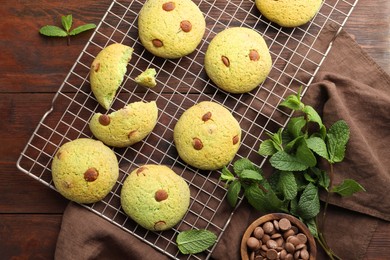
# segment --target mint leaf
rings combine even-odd
[[[303,140],[306,138],[303,136],[300,136],[296,137],[296,138],[289,141],[284,148],[284,152],[285,151],[288,153],[294,149],[294,147],[296,148],[298,143],[299,144]]]
[[[266,192],[260,189],[258,185],[257,184],[253,184],[253,185],[247,187],[244,194],[247,199],[249,203],[253,207],[257,210],[264,213],[269,212],[275,212],[280,211],[283,205],[283,203],[276,195],[273,190],[269,187],[264,187],[268,190]]]
[[[279,179],[281,172],[282,171],[276,171],[274,172],[264,180],[261,182],[267,182],[267,185],[269,185],[271,189],[277,192],[278,192],[278,187]]]
[[[304,222],[308,228],[311,234],[316,238],[318,238],[319,234],[318,233],[318,229],[317,227],[315,218],[310,218],[312,219],[305,220]]]
[[[63,16],[61,18],[62,25],[64,29],[61,28],[56,26],[50,25],[43,26],[39,31],[42,35],[48,36],[59,37],[67,37],[68,43],[69,46],[70,42],[70,36],[72,36],[97,27],[96,26],[95,24],[88,24],[82,25],[70,31],[73,22],[72,20],[72,16],[70,13],[69,15]]]
[[[180,232],[176,240],[179,249],[182,254],[194,254],[199,253],[204,251],[210,247],[216,242],[217,236],[213,232],[203,229],[199,230],[188,230]]]
[[[272,134],[267,133],[267,134],[270,138],[272,142],[274,147],[277,151],[281,151],[282,149],[282,136],[283,130],[281,127],[276,133]]]
[[[43,26],[39,31],[42,35],[49,36],[62,37],[66,37],[68,33],[59,27],[50,25],[45,25],[47,26]]]
[[[304,175],[305,180],[307,180],[307,181],[312,183],[316,183],[317,180],[312,177],[308,172],[305,172]]]
[[[250,160],[246,158],[242,158],[234,162],[233,167],[234,172],[238,175],[240,175],[242,172],[243,171],[247,169],[256,170],[260,171],[261,173],[261,169],[257,168]]]
[[[297,213],[298,201],[298,197],[296,197],[290,201],[290,204],[289,213],[293,215],[297,216],[297,215],[296,211]]]
[[[288,108],[292,110],[298,111],[303,109],[304,105],[301,101],[300,99],[300,95],[298,92],[298,95],[289,95],[285,100],[281,102],[279,106],[287,107]]]
[[[320,211],[320,203],[319,198],[318,189],[314,184],[310,183],[309,183],[304,190],[300,197],[297,208],[297,212],[301,218],[306,219],[310,219],[316,217],[317,215]]]
[[[329,130],[327,134],[327,144],[329,156],[329,160],[331,164],[332,163],[340,162],[344,159],[345,153],[346,145],[349,139],[350,133],[349,128],[346,122],[342,120],[340,120],[336,122],[329,128]]]
[[[307,139],[306,138],[306,142],[309,149],[310,149],[323,158],[327,160],[329,159],[328,153],[325,141],[319,137],[311,137]]]
[[[241,184],[238,180],[234,180],[230,185],[228,189],[227,196],[228,203],[233,207],[235,207],[237,203],[239,195],[239,193],[241,189]]]
[[[71,31],[70,30],[69,35],[74,36],[72,35],[76,35],[88,30],[96,28],[96,25],[94,24],[84,24],[86,25],[82,25],[77,27]]]
[[[260,181],[264,178],[263,177],[258,171],[247,169],[246,169],[242,171],[240,175],[239,174],[240,179],[247,180],[256,181]]]
[[[227,166],[223,167],[222,172],[220,177],[220,181],[221,180],[226,182],[226,184],[229,184],[229,182],[234,181],[236,179],[234,175],[225,167]]]
[[[69,15],[63,16],[61,17],[62,25],[65,30],[65,31],[69,32],[70,29],[72,25],[72,16],[70,13]]]
[[[299,174],[295,174],[296,181],[298,188],[298,192],[302,192],[306,187],[308,185],[308,181],[305,178],[304,174],[303,174],[297,173]]]
[[[321,129],[323,126],[322,120],[318,113],[317,112],[314,108],[306,104],[302,110],[307,116],[307,120],[310,122],[314,122],[318,124]]]
[[[260,144],[260,147],[258,152],[260,155],[267,156],[272,155],[278,151],[278,150],[275,146],[273,141],[269,139],[264,141]]]
[[[291,200],[297,196],[298,190],[297,183],[296,183],[294,174],[291,172],[281,172],[279,177],[278,188],[282,193],[284,197],[284,199]]]
[[[306,125],[306,121],[304,117],[302,115],[301,117],[297,117],[291,118],[287,126],[287,129],[290,134],[295,138],[301,135],[302,133],[302,128]]]
[[[283,151],[279,151],[273,155],[272,156],[269,161],[273,167],[282,171],[301,171],[306,170],[309,166],[299,160],[298,158]]]
[[[364,191],[366,191],[363,186],[362,187],[359,183],[354,180],[350,179],[345,179],[341,184],[333,186],[331,192],[334,192],[344,197],[346,196],[350,196],[357,192]]]
[[[317,182],[319,186],[324,188],[324,189],[328,191],[328,188],[330,184],[330,178],[326,171],[316,168],[312,167],[311,170],[317,177]]]
[[[309,167],[314,167],[317,163],[317,161],[313,153],[308,147],[306,141],[303,139],[299,146],[298,146],[296,154],[296,157],[300,162]]]

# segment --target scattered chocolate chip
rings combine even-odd
[[[181,20],[180,27],[182,30],[182,31],[186,32],[190,32],[192,30],[192,26],[191,22],[187,20],[183,20],[182,22]]]
[[[161,230],[166,224],[166,222],[161,220],[156,222],[155,221],[154,228],[156,230]]]
[[[308,251],[306,249],[302,249],[300,252],[300,255],[301,259],[307,260],[307,258],[308,260],[310,256]]]
[[[253,234],[255,238],[260,239],[262,238],[264,234],[264,229],[263,231],[262,227],[256,227],[254,230]]]
[[[288,219],[284,218],[283,218],[279,220],[279,228],[283,231],[289,230],[291,227],[291,223]]]
[[[175,3],[173,2],[167,2],[162,5],[162,9],[165,11],[169,11],[167,12],[174,10],[175,8]]]
[[[239,142],[239,136],[237,135],[235,135],[232,140],[234,146],[235,145]]]
[[[287,251],[284,249],[280,251],[280,256],[279,254],[280,258],[281,259],[285,259],[286,255],[287,255]]]
[[[261,246],[259,240],[254,237],[250,237],[247,241],[247,245],[249,249],[253,250],[257,250]]]
[[[167,199],[168,198],[168,194],[165,190],[161,189],[157,191],[156,190],[155,196],[155,200],[159,202]]]
[[[222,56],[221,59],[223,63],[226,67],[229,67],[230,66],[230,62],[228,58],[226,56]]]
[[[279,224],[278,220],[274,220],[273,223],[274,226],[276,230],[279,230]]]
[[[306,247],[306,245],[302,243],[300,244],[298,244],[295,248],[296,250],[300,250]]]
[[[136,172],[136,173],[138,177],[140,173],[141,174],[142,173],[145,177],[145,173],[144,173],[146,169],[147,171],[147,167],[145,166],[141,166],[143,167],[138,168]]]
[[[306,235],[302,233],[298,233],[296,236],[300,241],[301,243],[305,244],[307,241],[307,236]]]
[[[108,115],[104,114],[103,114],[99,116],[98,120],[100,124],[104,126],[108,126],[110,123],[110,117]]]
[[[291,243],[295,246],[299,245],[301,243],[299,239],[295,236],[293,236],[289,237],[286,241],[287,241]]]
[[[210,111],[206,113],[202,116],[202,120],[205,122],[211,119],[212,115],[212,114]]]
[[[288,242],[285,244],[285,248],[287,252],[292,253],[295,251],[295,247],[292,243]]]
[[[260,57],[259,53],[255,50],[250,50],[249,57],[251,61],[257,61],[261,58]]]
[[[195,150],[201,150],[203,148],[203,144],[201,140],[198,138],[193,138],[193,143],[192,143]]]
[[[299,232],[298,228],[296,226],[292,225],[291,228],[294,232],[296,234],[300,233]]]
[[[268,234],[264,234],[261,240],[262,240],[263,243],[266,244],[266,242],[270,240],[270,236]]]
[[[282,247],[283,246],[284,242],[284,241],[283,237],[280,237],[275,240],[278,245],[278,247]],[[284,248],[280,248],[282,249]]]
[[[98,61],[97,63],[93,63],[92,66],[93,71],[98,72],[98,71],[100,68],[100,64]]]
[[[58,151],[60,152],[57,152],[56,157],[59,159],[61,159],[62,152]]]
[[[275,249],[271,249],[266,252],[267,259],[273,260],[278,258],[278,253]]]
[[[294,259],[300,259],[300,250],[296,250],[294,254]]]
[[[275,240],[269,239],[271,240],[268,240],[266,244],[269,249],[274,249],[278,247],[278,246]]]
[[[84,174],[84,178],[87,182],[91,182],[95,181],[98,177],[99,174],[96,168],[90,168],[86,170]]]
[[[283,235],[284,239],[286,239],[291,236],[295,235],[295,234],[294,230],[290,229],[286,231],[286,233],[285,231]]]
[[[158,39],[156,39],[152,40],[152,42],[153,46],[158,48],[163,46],[163,42],[162,41]]]
[[[289,253],[288,253],[285,258],[285,260],[293,260],[294,258],[293,254]]]
[[[274,227],[272,223],[271,222],[267,222],[263,224],[263,228],[265,233],[269,234],[273,232],[274,231]]]
[[[139,131],[137,130],[133,130],[129,132],[128,137],[130,139]]]

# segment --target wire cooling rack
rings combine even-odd
[[[90,90],[89,79],[89,70],[92,62],[98,52],[111,43],[118,42],[131,46],[134,50],[124,81],[109,112],[113,112],[131,102],[156,100],[159,110],[158,122],[153,132],[144,140],[128,148],[113,149],[119,159],[120,169],[120,177],[110,194],[102,201],[85,207],[154,247],[172,258],[185,259],[209,259],[215,246],[201,254],[185,256],[179,253],[175,242],[178,232],[188,229],[207,229],[217,234],[219,240],[229,223],[234,210],[228,206],[225,199],[226,191],[223,184],[218,180],[219,172],[200,171],[185,164],[178,156],[173,143],[173,128],[181,114],[189,107],[203,100],[213,101],[228,107],[243,129],[242,144],[235,159],[244,157],[248,158],[262,166],[266,159],[257,153],[260,142],[267,138],[266,134],[286,125],[290,115],[284,111],[279,109],[278,105],[286,96],[297,92],[301,85],[305,91],[312,81],[331,46],[331,42],[326,49],[316,49],[318,37],[327,24],[331,23],[341,30],[358,0],[324,0],[319,12],[312,21],[303,26],[291,29],[283,28],[271,23],[260,14],[252,1],[218,1],[194,0],[206,17],[207,28],[202,42],[192,54],[177,60],[167,60],[156,57],[145,51],[138,38],[137,17],[144,1],[117,0],[112,2],[104,16],[55,96],[52,107],[43,117],[20,156],[17,164],[18,168],[27,174],[54,189],[50,169],[53,156],[61,145],[68,141],[83,137],[93,138],[88,126],[89,121],[95,112],[105,112],[98,104]],[[161,232],[148,231],[140,227],[125,215],[120,207],[120,191],[124,180],[130,171],[144,164],[166,164],[188,181],[191,192],[191,202],[189,210],[181,222],[172,230]],[[239,95],[232,95],[217,88],[208,78],[203,68],[204,54],[211,39],[221,30],[234,26],[240,26],[252,28],[260,33],[265,39],[269,46],[273,62],[273,68],[266,81],[252,92]],[[156,67],[158,86],[152,89],[144,88],[136,85],[133,80],[139,73],[149,67]]]

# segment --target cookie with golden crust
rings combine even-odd
[[[228,109],[217,103],[208,101],[203,101],[191,107],[184,112],[179,119],[174,128],[174,142],[180,158],[188,164],[200,169],[207,170],[214,170],[219,169],[226,165],[233,159],[239,148],[241,137],[241,129],[239,123],[233,116]]]
[[[100,141],[87,138],[79,138],[64,144],[60,147],[53,159],[51,167],[53,182],[58,192],[68,199],[80,203],[93,203],[101,200],[111,191],[117,180],[119,173],[119,168],[117,159],[113,151]]]
[[[166,166],[162,165],[147,164],[131,172],[124,182],[121,192],[121,205],[126,214],[132,218],[136,222],[143,227],[149,230],[160,231],[169,229],[176,225],[184,216],[190,204],[190,190],[188,185],[184,179]]]
[[[271,21],[276,23],[281,26],[286,27],[296,27],[305,24],[311,20],[319,10],[323,1],[321,0],[263,0],[256,0],[255,3],[258,9],[265,17]]]
[[[206,26],[205,18],[197,5],[192,0],[147,0],[143,6],[139,14],[138,21],[139,36],[143,45],[148,51],[157,56],[170,59],[180,58],[193,52],[202,40]]]
[[[113,100],[118,89],[122,83],[127,69],[127,65],[131,58],[133,51],[131,47],[118,43],[114,43],[106,47],[100,51],[92,63],[90,71],[90,79],[91,89],[100,105],[107,109],[109,108]]]
[[[204,64],[206,73],[213,82],[220,88],[231,93],[244,93],[252,90],[259,86],[267,77],[272,67],[272,62],[268,47],[265,41],[261,35],[252,29],[241,27],[232,27],[219,32],[211,41],[206,51]]]
[[[107,145],[115,147],[125,147],[130,146],[140,141],[152,132],[157,122],[158,114],[158,109],[155,101],[147,102],[140,102],[132,102],[120,110],[107,114],[96,113],[92,116],[89,125],[91,131],[95,137],[103,142]]]

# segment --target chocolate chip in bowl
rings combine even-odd
[[[241,245],[241,257],[243,260],[262,259],[294,259],[315,260],[317,251],[315,240],[306,225],[298,219],[291,215],[283,213],[272,213],[263,216],[257,219],[248,226],[242,238]]]

